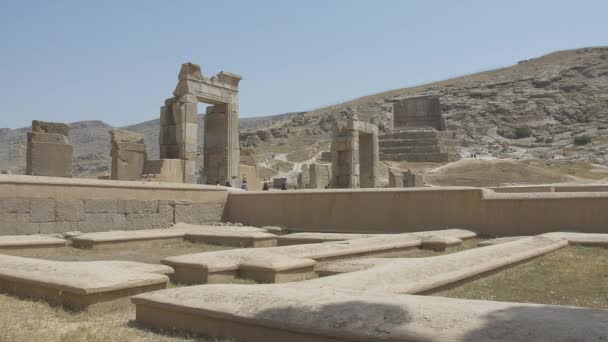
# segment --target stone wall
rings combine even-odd
[[[216,222],[222,220],[227,196],[227,189],[214,186],[115,181],[0,175],[0,235],[31,234],[50,234],[71,231],[93,232],[97,231],[164,228],[178,222],[195,223]]]
[[[501,193],[488,189],[447,187],[399,189],[370,189],[274,192],[256,193],[233,193],[229,195],[226,217],[227,221],[256,226],[279,225],[294,231],[310,231],[352,233],[398,233],[450,228],[471,229],[485,236],[500,236],[533,235],[556,231],[571,231],[591,233],[608,233],[608,188],[593,186],[555,187],[555,192]]]
[[[202,223],[216,221],[221,221],[224,206],[220,204],[169,200],[145,200],[83,199],[58,200],[51,198],[20,198],[18,199],[0,199],[0,235],[47,234],[54,234],[71,231],[92,232],[98,232],[112,230],[125,230],[166,228],[178,222],[195,223]]]
[[[439,96],[428,95],[426,96],[418,96],[405,98],[393,104],[393,129],[408,128],[430,128],[442,131],[446,129],[445,119],[442,117]]]
[[[313,189],[324,189],[330,185],[331,179],[331,164],[323,164],[313,163],[309,165],[309,182],[306,188]]]

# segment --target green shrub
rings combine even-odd
[[[592,140],[590,136],[586,135],[582,135],[578,136],[575,136],[574,139],[574,144],[580,146],[585,145],[591,143]]]
[[[519,127],[515,129],[515,135],[517,139],[527,138],[531,136],[532,135],[532,131],[529,127],[525,126],[523,127]]]

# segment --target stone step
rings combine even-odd
[[[433,138],[437,137],[439,132],[434,130],[406,130],[402,131],[395,131],[388,133],[384,133],[379,135],[380,139],[384,138],[389,139],[414,139],[429,138]]]
[[[400,161],[419,162],[447,162],[456,161],[460,159],[459,155],[455,153],[408,153],[390,154],[380,153],[380,160]]]
[[[379,139],[379,147],[388,146],[432,146],[440,144],[441,140],[434,138],[424,138],[420,139]]]
[[[403,145],[399,146],[380,146],[380,154],[391,154],[412,153],[436,153],[447,152],[438,145],[422,146],[412,146]]]

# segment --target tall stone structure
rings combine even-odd
[[[438,131],[442,131],[446,130],[446,125],[445,120],[441,114],[440,99],[439,95],[425,95],[421,96],[409,97],[393,104],[392,127],[394,129],[408,128],[411,129],[434,129]]]
[[[407,171],[402,170],[389,168],[389,183],[388,187],[393,188],[416,187],[420,187],[424,186],[424,180],[423,175],[414,172],[408,169]]]
[[[331,149],[332,157],[332,177],[331,188],[372,188],[377,187],[377,172],[379,164],[378,128],[374,124],[358,121],[355,117],[345,122],[338,122],[334,127]]]
[[[393,103],[392,128],[391,133],[384,133],[379,136],[380,142],[380,158],[384,160],[418,162],[451,162],[459,159],[459,149],[454,132],[447,130],[445,120],[441,112],[440,98],[436,95],[425,95],[405,98]]]
[[[160,159],[180,159],[182,163],[183,183],[196,183],[196,168],[195,163],[197,151],[197,102],[212,104],[206,111],[204,129],[204,170],[207,183],[211,184],[231,182],[239,177],[238,104],[238,87],[241,77],[235,74],[221,71],[218,75],[208,78],[203,75],[199,65],[190,63],[184,63],[181,68],[178,79],[178,83],[173,93],[174,97],[166,100],[165,105],[161,108]]]
[[[315,189],[323,189],[329,186],[332,178],[331,173],[331,165],[329,164],[313,163],[309,165],[309,182],[306,188]]]
[[[27,133],[26,170],[26,175],[61,177],[72,177],[72,162],[73,148],[69,141],[69,134],[70,128],[67,124],[61,123],[46,122],[35,120],[32,123],[32,131]]]
[[[145,163],[147,158],[146,151],[146,147],[143,134],[119,129],[113,129],[109,132],[111,136],[111,180],[122,180],[133,181],[142,179]]]
[[[305,164],[301,166],[301,171],[298,175],[297,181],[298,189],[305,189],[309,187],[310,179],[309,164]]]

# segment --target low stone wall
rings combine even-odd
[[[40,234],[50,234],[70,231],[93,232],[113,230],[164,228],[178,222],[193,223],[201,223],[222,220],[228,190],[224,187],[163,183],[130,182],[19,176],[0,176],[0,235]]]
[[[255,226],[280,225],[295,231],[307,231],[353,233],[398,233],[437,229],[455,228],[472,229],[485,236],[531,235],[555,231],[573,231],[593,233],[608,233],[608,192],[597,191],[605,188],[594,186],[572,186],[572,191],[568,193],[568,186],[559,186],[559,192],[527,192],[499,193],[489,189],[452,187],[414,189],[374,189],[317,191],[305,190],[282,192],[268,192],[230,193],[226,216],[227,220]]]

